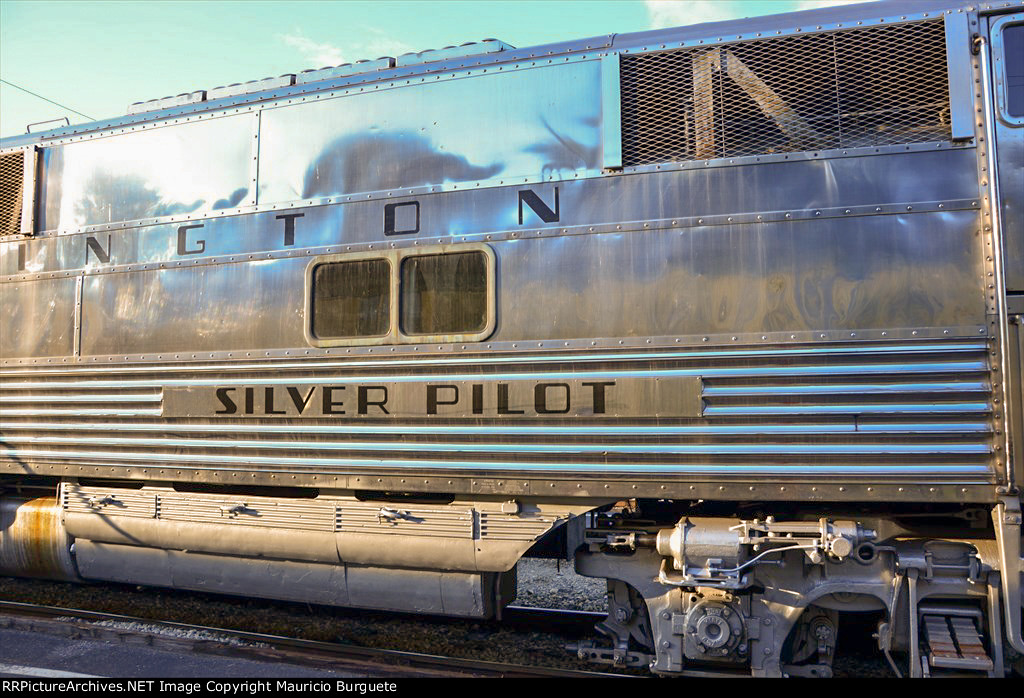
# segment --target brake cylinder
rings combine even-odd
[[[738,564],[741,553],[739,535],[733,528],[741,522],[731,519],[684,517],[674,528],[658,530],[656,541],[656,548],[661,555],[672,558],[673,568],[679,571],[685,571],[691,568],[704,568],[710,560],[714,560],[716,565],[724,567],[733,567]]]

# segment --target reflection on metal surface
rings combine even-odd
[[[40,356],[45,357],[72,355],[73,335],[75,309],[75,278],[60,278],[12,284],[0,284],[0,308],[3,312],[3,318],[0,322],[0,356],[9,357]]]
[[[992,124],[999,150],[999,157],[995,159],[1002,198],[1001,212],[1003,224],[1004,252],[1004,272],[1007,289],[1017,293],[1024,293],[1024,116],[1012,116],[1008,109],[1008,95],[1013,68],[1009,64],[1011,57],[1008,53],[1007,31],[1013,27],[1019,36],[1018,53],[1024,40],[1024,12],[1001,17],[991,23],[991,57],[995,95],[998,103],[993,106],[997,117]],[[1024,87],[1017,86],[1018,95],[1024,95]],[[1021,69],[1017,64],[1018,75]]]
[[[342,206],[326,205],[290,209],[287,213],[271,208],[251,217],[220,217],[187,223],[204,225],[201,236],[207,243],[203,256],[220,257],[264,252],[285,253],[342,243],[352,245],[379,242],[387,232],[387,206],[396,206],[398,214],[413,212],[408,221],[397,214],[394,225],[402,231],[416,227],[419,236],[458,240],[470,235],[507,237],[518,229],[541,230],[547,235],[683,228],[713,230],[725,225],[750,226],[770,223],[803,224],[809,221],[825,230],[838,218],[848,218],[842,225],[871,227],[883,230],[904,225],[929,212],[960,216],[978,207],[975,151],[969,149],[937,150],[863,157],[760,164],[756,167],[730,167],[660,172],[655,180],[642,176],[606,177],[544,185],[499,186],[418,196],[346,201]],[[0,274],[75,269],[96,264],[86,255],[86,235],[68,235],[0,245]],[[182,223],[117,229],[109,264],[118,265],[174,261],[175,240]],[[547,224],[521,199],[523,191],[533,191],[544,206],[555,207],[554,187],[558,186],[558,220]],[[20,250],[25,250],[29,266],[19,265]],[[105,243],[109,230],[91,235]],[[408,245],[414,240],[403,235],[395,244]],[[926,237],[914,243],[923,248],[929,246]],[[730,193],[742,189],[742,198]],[[288,243],[289,220],[293,234]]]
[[[599,245],[584,236],[548,242],[522,241],[495,245],[506,278],[516,279],[515,285],[500,288],[498,303],[503,319],[495,339],[528,338],[544,339],[575,335],[586,325],[599,322],[611,336],[635,336],[818,329],[854,329],[888,326],[940,325],[980,317],[983,301],[978,258],[963,241],[974,215],[966,212],[956,224],[956,214],[940,214],[941,225],[907,217],[895,228],[889,218],[712,228],[673,234],[636,232],[603,236]],[[921,275],[892,275],[886,270],[893,261],[922,269]],[[520,298],[543,299],[543,306],[515,313]]]
[[[238,347],[271,344],[282,348],[304,344],[301,317],[303,302],[301,288],[306,259],[288,259],[233,265],[212,274],[193,268],[158,270],[121,278],[109,276],[87,278],[83,293],[82,352],[87,355],[117,352],[131,346],[142,352],[211,350],[227,343]],[[252,307],[275,308],[274,313],[249,314]]]
[[[5,419],[67,425],[42,435],[17,426],[7,447],[31,464],[103,462],[138,465],[148,458],[197,466],[249,464],[261,477],[273,462],[298,469],[455,468],[460,449],[475,453],[462,465],[497,471],[520,459],[538,470],[749,473],[872,473],[988,483],[997,477],[990,422],[1002,413],[992,389],[988,236],[979,230],[985,206],[977,174],[978,144],[950,145],[947,122],[916,124],[914,114],[932,114],[930,97],[908,111],[878,95],[943,92],[942,100],[969,99],[939,71],[949,26],[964,27],[919,13],[846,27],[840,10],[821,13],[823,28],[756,37],[763,24],[739,22],[736,36],[698,36],[693,28],[482,54],[459,66],[454,55],[431,53],[440,60],[354,75],[341,68],[281,89],[262,82],[257,110],[189,121],[199,103],[170,105],[139,130],[44,144],[40,237],[3,243],[0,275],[14,332],[2,340],[5,365],[25,376],[22,359],[77,367],[4,385]],[[489,326],[479,335],[398,336],[398,284],[388,298],[391,331],[372,347],[318,346],[305,331],[312,319],[304,276],[315,260],[368,255],[398,261],[411,254],[464,253],[486,246],[493,258]],[[347,381],[408,385],[491,386],[507,386],[505,410],[490,425],[459,422],[484,417],[472,411],[443,414],[447,431],[430,433],[406,413],[406,432],[362,431],[274,411],[203,445],[187,431],[143,432],[178,390],[241,390],[243,412],[248,388],[326,387]],[[562,386],[604,380],[703,382],[702,404],[650,423],[640,407],[606,418],[605,431],[560,432],[544,391],[535,431],[525,431],[512,381]],[[713,164],[651,162],[620,171],[618,115],[619,100],[632,100],[630,66],[656,57],[704,54],[672,79],[689,86],[662,100],[698,157],[724,156]],[[871,41],[910,36],[927,56],[887,58],[888,80],[868,88],[860,76],[878,58]],[[131,437],[100,433],[75,442],[76,429],[117,415],[138,432]],[[812,58],[803,72],[764,53],[767,45]],[[930,77],[915,86],[904,80],[906,61],[923,60]],[[292,447],[278,428],[300,429],[306,453]],[[433,316],[428,331],[449,331],[451,310]],[[179,417],[201,434],[217,425],[192,415]],[[852,146],[857,152],[814,150],[790,157],[786,149]],[[26,314],[51,313],[56,322],[32,323]],[[381,455],[389,443],[409,458]],[[805,89],[837,82],[846,91]]]
[[[252,115],[238,115],[194,123],[178,124],[170,127],[44,149],[38,223],[40,230],[72,229],[91,224],[134,220],[186,213],[201,213],[238,206],[254,193],[249,167],[253,150]]]
[[[418,360],[361,362],[343,358],[323,365],[308,361],[218,365],[202,377],[180,364],[137,366],[108,379],[89,366],[73,377],[38,375],[27,381],[5,380],[1,388],[7,454],[30,464],[51,462],[129,464],[131,468],[154,462],[268,474],[282,467],[321,475],[375,467],[374,462],[398,471],[453,470],[676,474],[722,477],[872,477],[980,484],[993,481],[987,341],[948,341],[733,350],[709,348],[683,352],[577,352],[539,356],[524,352],[498,357],[483,352],[449,365]],[[686,386],[699,378],[703,385],[703,416],[662,415],[658,420],[638,416],[646,401],[631,403],[618,418],[590,416],[574,424],[558,424],[564,417],[536,414],[535,404],[521,404],[522,385],[577,383],[616,382],[635,387],[660,379]],[[414,391],[428,385],[461,386],[458,401],[453,390],[435,389],[436,416],[379,415],[380,392],[366,393],[366,415],[359,416],[358,389],[334,393],[331,400],[354,410],[353,416],[323,416],[323,388],[344,385],[389,385],[392,399],[400,400],[400,383]],[[225,407],[218,389],[237,407],[235,416],[206,414]],[[557,390],[544,388],[544,409],[560,408]],[[482,384],[482,415],[473,414],[473,384]],[[315,416],[297,417],[289,387]],[[508,385],[505,415],[498,414],[500,383]],[[209,398],[202,414],[195,413],[193,396]],[[102,421],[102,414],[122,414],[122,424]],[[411,402],[426,410],[428,396],[424,393]],[[272,414],[268,414],[267,389],[272,389]],[[80,418],[60,417],[77,407]],[[163,405],[165,419],[152,423]]]
[[[326,145],[323,152],[309,166],[304,177],[300,198],[307,199],[317,197],[453,181],[458,182],[486,179],[499,174],[501,165],[472,166],[465,157],[433,150],[426,139],[412,132],[397,132],[342,137]]]
[[[326,196],[413,187],[421,185],[535,175],[558,178],[600,170],[600,109],[599,62],[591,61],[422,85],[412,89],[390,89],[263,110],[260,140],[259,202],[263,204]]]
[[[504,282],[496,286],[496,303],[501,319],[491,338],[495,341],[569,339],[591,336],[597,326],[609,337],[624,337],[906,327],[959,326],[985,322],[981,261],[970,234],[975,214],[967,211],[905,216],[894,228],[892,216],[826,221],[701,228],[675,232],[643,232],[492,242]],[[144,270],[122,275],[94,275],[87,280],[83,304],[82,347],[84,354],[101,354],[289,348],[306,346],[303,323],[305,258],[251,260],[216,265],[212,275],[204,267]],[[232,245],[238,238],[217,231],[237,227],[226,219],[186,240],[188,245]],[[917,272],[897,275],[889,273],[893,261]],[[107,240],[100,240],[89,253],[95,263],[97,250],[107,252]],[[176,238],[163,239],[164,255],[175,249]],[[264,311],[252,316],[245,310],[255,301]],[[25,332],[42,332],[46,326],[32,326]],[[455,245],[450,252],[470,247]]]

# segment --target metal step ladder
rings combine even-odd
[[[984,618],[981,610],[969,607],[929,605],[922,604],[918,610],[924,632],[924,638],[927,646],[926,653],[921,662],[924,676],[930,676],[933,669],[952,670],[958,672],[983,672],[991,676],[995,675],[995,667],[984,646],[979,628],[984,626]]]

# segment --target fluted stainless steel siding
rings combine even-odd
[[[373,359],[284,361],[261,364],[223,363],[201,367],[162,365],[7,372],[0,384],[1,429],[6,473],[46,463],[215,468],[245,474],[259,471],[336,473],[361,471],[428,472],[584,473],[595,476],[616,473],[658,474],[678,483],[690,477],[742,478],[754,475],[818,480],[860,478],[885,480],[979,483],[994,482],[988,345],[984,339],[761,348],[501,354],[391,362]],[[352,379],[458,381],[484,377],[491,379],[609,379],[648,376],[691,375],[703,378],[704,417],[689,419],[619,419],[510,421],[479,419],[345,421],[341,419],[162,419],[162,389],[174,386],[325,384]]]

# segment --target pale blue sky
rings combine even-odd
[[[519,47],[569,39],[788,11],[852,1],[848,0],[588,0],[448,1],[434,0],[202,2],[198,1],[30,1],[0,0],[0,78],[97,119],[123,115],[128,103],[329,65],[444,46],[493,37]],[[90,120],[0,82],[0,137],[24,133],[27,123],[68,116],[73,124]]]

